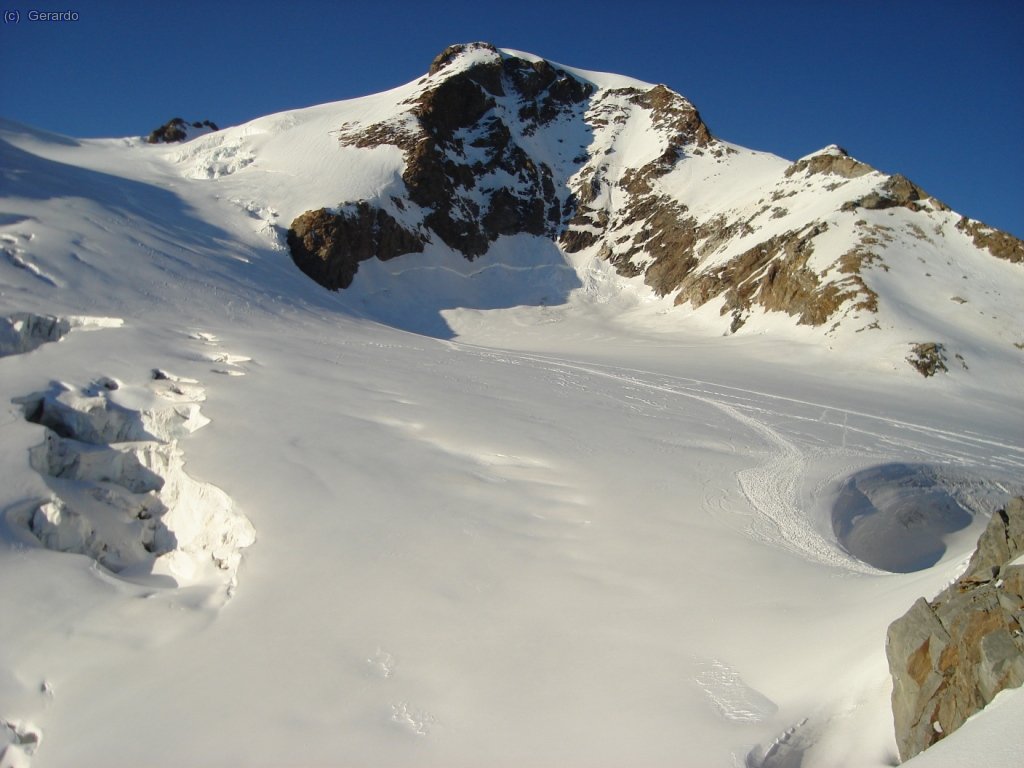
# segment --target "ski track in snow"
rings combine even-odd
[[[798,490],[806,460],[803,454],[796,445],[767,424],[744,413],[734,406],[708,395],[651,382],[637,377],[576,364],[558,363],[547,359],[526,356],[532,359],[597,376],[613,379],[627,384],[699,401],[719,410],[762,438],[771,448],[767,459],[757,466],[740,471],[737,475],[738,486],[760,517],[761,525],[748,530],[754,537],[766,543],[779,545],[820,563],[861,571],[870,570],[809,528],[798,504]]]
[[[835,543],[818,534],[800,506],[800,488],[809,456],[829,454],[827,447],[802,447],[767,423],[767,418],[824,423],[842,430],[842,446],[845,451],[849,433],[876,440],[880,444],[905,454],[908,450],[937,461],[955,461],[978,455],[978,448],[1003,451],[1002,468],[1019,470],[1024,468],[1024,449],[972,434],[963,434],[900,420],[757,391],[636,369],[573,361],[528,353],[498,352],[468,345],[458,346],[506,363],[529,362],[563,374],[570,371],[617,381],[628,386],[696,400],[720,411],[759,437],[769,448],[762,463],[736,472],[737,485],[758,515],[747,533],[759,541],[781,547],[822,564],[869,574],[877,571],[849,555]],[[850,424],[851,417],[888,427],[890,432]],[[795,407],[821,414],[813,418],[780,410]],[[713,500],[705,490],[705,502],[722,507],[722,499]],[[656,404],[631,396],[632,400],[652,408]],[[829,412],[839,415],[839,421],[824,421]]]

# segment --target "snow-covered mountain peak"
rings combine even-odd
[[[1009,235],[959,216],[904,177],[882,173],[833,144],[793,162],[716,139],[691,101],[665,86],[577,69],[484,42],[451,46],[436,57],[423,77],[381,94],[275,114],[168,148],[121,141],[56,141],[11,128],[11,166],[37,167],[40,158],[56,162],[45,172],[60,175],[78,163],[123,179],[153,177],[163,187],[184,183],[181,196],[199,216],[212,199],[238,217],[232,227],[252,238],[245,249],[288,250],[301,270],[329,289],[345,291],[337,300],[356,311],[411,330],[448,336],[455,331],[441,313],[459,308],[480,309],[571,303],[581,310],[616,299],[634,317],[668,330],[680,324],[728,335],[780,334],[829,347],[842,346],[884,368],[901,367],[919,343],[970,360],[979,332],[1008,360],[1019,360],[1023,309],[1008,298],[1021,288],[1024,243]],[[148,195],[124,191],[125,199],[138,200]],[[197,228],[191,223],[182,239],[189,242]],[[964,366],[946,366],[961,376]]]
[[[795,162],[785,172],[787,177],[805,171],[810,174],[817,173],[828,173],[850,178],[855,178],[876,171],[872,167],[850,156],[846,150],[836,145],[832,144],[818,151],[805,156]]]
[[[892,259],[927,242],[921,278],[938,274],[946,251],[961,253],[957,260],[999,256],[1012,262],[1021,242],[961,218],[904,177],[884,174],[832,144],[793,163],[716,140],[692,102],[665,86],[621,80],[558,65],[530,55],[477,43],[446,48],[388,119],[346,123],[338,134],[341,147],[364,149],[396,148],[402,152],[400,179],[372,199],[359,199],[362,212],[355,221],[350,208],[331,201],[295,220],[288,240],[297,265],[332,290],[351,286],[361,263],[371,259],[415,259],[411,254],[449,249],[452,259],[482,259],[500,238],[530,236],[553,241],[577,271],[610,267],[631,292],[642,281],[655,308],[659,297],[669,298],[679,313],[729,333],[794,332],[800,324],[816,329],[824,340],[855,332],[877,338],[881,356],[905,357],[912,343],[943,343],[929,315],[935,304],[902,287],[891,302]],[[910,217],[896,228],[888,218]]]
[[[596,89],[634,88],[645,91],[653,88],[654,84],[620,74],[592,71],[570,66],[544,58],[532,53],[510,48],[499,48],[489,42],[473,42],[448,46],[432,61],[427,73],[427,77],[457,73],[476,66],[501,65],[504,61],[513,60],[516,67],[524,63],[541,68],[552,68],[570,75],[577,80],[593,85]]]
[[[801,158],[799,158],[797,162],[810,159],[817,156],[826,155],[838,157],[848,157],[849,155],[846,149],[835,144],[830,144]]]
[[[454,44],[447,47],[433,59],[427,73],[427,77],[432,77],[444,71],[445,75],[451,75],[475,66],[501,64],[501,52],[492,44],[485,42],[473,42],[464,44]]]

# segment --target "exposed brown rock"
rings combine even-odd
[[[654,130],[665,138],[665,149],[658,157],[641,167],[626,170],[617,186],[629,194],[629,203],[613,217],[608,210],[592,207],[602,189],[609,184],[606,164],[592,166],[579,179],[574,190],[576,212],[559,241],[568,252],[575,252],[604,239],[600,255],[611,263],[619,274],[628,277],[644,274],[646,283],[662,296],[675,289],[698,264],[697,243],[715,235],[722,222],[714,221],[702,226],[678,203],[654,191],[654,181],[671,171],[688,150],[698,154],[716,142],[695,108],[685,99],[661,84],[644,91],[635,87],[607,90],[587,113],[587,122],[597,127],[624,123],[629,117],[619,100],[623,99],[650,112]],[[638,222],[642,226],[635,234],[616,237],[615,231],[634,228]]]
[[[685,208],[665,200],[663,206],[645,214],[645,226],[633,239],[630,249],[620,256],[620,262],[627,263],[637,254],[650,254],[653,258],[644,275],[645,283],[661,296],[668,294],[683,282],[699,264],[695,249],[696,242],[704,235],[692,217],[684,217]]]
[[[690,302],[694,306],[699,306],[714,297],[725,294],[726,300],[722,312],[749,310],[755,298],[760,302],[766,299],[775,304],[779,295],[787,292],[806,293],[800,286],[801,278],[791,280],[775,261],[780,256],[792,265],[798,264],[802,267],[813,251],[811,240],[826,227],[821,225],[804,234],[792,232],[771,238],[750,248],[726,263],[690,276],[682,282],[676,303]],[[813,277],[802,282],[816,282]]]
[[[678,141],[680,146],[687,144],[693,144],[699,147],[707,147],[713,140],[711,133],[698,111],[687,99],[663,85],[659,84],[645,92],[640,92],[632,98],[633,102],[640,106],[651,110],[652,117],[655,128],[667,130]]]
[[[981,222],[962,217],[955,227],[971,237],[975,247],[987,249],[994,256],[1015,263],[1024,263],[1024,241],[1017,238],[1005,232],[991,228]]]
[[[449,47],[436,58],[430,69],[431,76],[440,73],[461,53],[475,48],[491,52],[493,56],[445,79],[423,92],[411,105],[410,112],[417,118],[418,130],[410,130],[407,124],[381,123],[352,134],[343,129],[341,142],[363,148],[391,143],[404,151],[406,164],[402,177],[412,201],[427,211],[423,222],[447,244],[471,259],[484,253],[497,236],[525,233],[555,237],[573,209],[566,210],[548,165],[534,161],[518,143],[496,107],[496,97],[513,96],[522,104],[518,115],[524,134],[582,105],[593,91],[593,87],[545,61],[530,62],[514,57],[501,57],[496,48],[483,42]],[[501,173],[515,178],[518,184],[482,188],[487,177]],[[466,149],[482,150],[483,159],[468,161]]]
[[[618,93],[627,93],[634,104],[650,110],[654,128],[667,137],[666,147],[660,156],[640,168],[628,170],[622,179],[622,187],[635,196],[650,193],[652,189],[651,182],[669,172],[684,155],[686,147],[692,147],[696,151],[711,144],[715,141],[696,108],[686,99],[662,85],[657,85],[647,91],[636,89],[623,89]]]
[[[939,372],[948,372],[947,361],[944,347],[941,343],[933,342],[925,342],[912,344],[911,351],[906,360],[925,377],[930,377]]]
[[[432,62],[428,72],[429,75],[435,75],[452,62],[458,55],[469,50],[487,50],[497,55],[498,51],[493,45],[485,42],[475,42],[467,44],[457,44],[446,47]]]
[[[295,219],[287,233],[287,240],[293,260],[300,269],[318,283],[331,290],[345,289],[350,285],[360,262],[373,258],[386,260],[403,254],[422,251],[424,243],[422,236],[403,227],[386,211],[361,202],[350,209],[335,214],[325,209],[308,211]]]
[[[436,87],[424,92],[413,110],[427,134],[439,142],[450,141],[454,132],[459,129],[473,127],[494,105],[494,95],[503,95],[501,90],[499,65],[480,64],[472,68],[447,78]]]
[[[897,207],[904,207],[916,212],[922,210],[923,204],[927,201],[930,206],[938,210],[949,211],[948,207],[900,174],[896,174],[886,178],[885,182],[876,190],[863,197],[843,204],[842,211],[854,211],[859,208],[871,210],[879,210]]]
[[[921,597],[906,614],[888,628],[886,650],[893,682],[892,703],[896,736],[901,760],[907,760],[951,733],[991,701],[1000,690],[1024,685],[1024,565],[1010,565],[1024,550],[1024,498],[1017,497],[992,516],[964,575],[930,602]]]
[[[610,97],[624,97],[651,112],[656,128],[666,136],[666,150],[655,160],[624,173],[618,186],[629,194],[626,205],[613,215],[593,209],[592,203],[607,184],[602,166],[596,166],[581,178],[575,191],[579,209],[560,238],[564,248],[571,252],[603,242],[600,252],[624,277],[643,275],[646,283],[660,296],[677,291],[676,302],[700,306],[716,296],[724,296],[723,313],[733,313],[731,328],[734,332],[754,305],[797,316],[800,323],[819,325],[831,318],[839,308],[852,299],[851,310],[873,311],[878,299],[860,276],[860,268],[869,261],[858,254],[846,254],[820,275],[806,266],[813,249],[812,240],[826,228],[822,223],[758,242],[727,263],[701,269],[699,265],[723,246],[738,237],[752,235],[756,230],[753,220],[715,218],[699,222],[683,206],[656,192],[656,180],[671,170],[686,151],[714,150],[717,144],[691,104],[661,85],[645,91],[630,88],[606,92],[587,115],[595,126],[625,121]],[[852,178],[872,169],[849,158],[829,154],[803,161],[796,170],[811,168],[812,172],[829,172]],[[776,219],[789,214],[785,209],[768,205],[761,212],[772,210]],[[635,232],[627,237],[614,236],[619,229]]]
[[[849,156],[843,149],[836,147],[836,152],[826,151],[798,161],[787,168],[783,174],[788,178],[798,173],[806,172],[810,174],[827,174],[836,175],[848,179],[857,178],[873,171],[872,167]]]
[[[748,312],[756,305],[771,311],[780,311],[797,317],[800,324],[815,325],[825,324],[847,301],[854,300],[853,309],[873,310],[877,297],[865,284],[859,273],[863,261],[847,253],[829,269],[844,274],[844,278],[822,281],[824,276],[807,267],[807,263],[813,252],[813,239],[828,229],[826,224],[818,223],[804,230],[787,232],[757,244],[722,265],[690,274],[681,283],[675,300],[676,304],[688,302],[695,308],[720,295],[726,296],[721,313],[733,313],[734,318]]]

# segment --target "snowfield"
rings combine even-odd
[[[846,336],[826,345],[786,315],[752,320],[750,332],[726,337],[589,256],[568,259],[548,241],[526,235],[504,238],[472,264],[433,243],[426,252],[363,265],[350,291],[330,294],[294,268],[282,234],[296,214],[326,202],[382,195],[401,183],[399,151],[340,148],[331,133],[347,122],[381,120],[414,85],[391,93],[272,116],[170,148],[133,139],[77,140],[0,122],[0,315],[11,319],[0,330],[0,743],[1,766],[647,766],[861,768],[896,764],[884,646],[887,624],[956,578],[993,509],[1024,489],[1024,419],[1019,362],[985,346],[989,318],[958,332],[972,369],[927,380]],[[1024,763],[1023,692],[1015,690],[909,766],[1015,766]],[[1015,265],[994,261],[964,286],[998,285]],[[909,528],[929,545],[908,552],[890,537]],[[751,152],[751,168],[777,164]]]

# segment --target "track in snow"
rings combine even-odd
[[[913,456],[923,461],[954,462],[977,460],[978,455],[992,454],[992,466],[1017,472],[1024,468],[1024,449],[976,435],[961,433],[774,394],[636,369],[573,361],[529,353],[501,351],[457,344],[462,349],[506,363],[529,363],[563,375],[570,373],[615,380],[631,388],[651,391],[694,400],[721,411],[760,439],[768,448],[759,464],[736,472],[737,485],[757,514],[748,533],[758,540],[790,550],[816,562],[853,571],[875,573],[874,569],[849,555],[835,542],[820,535],[802,508],[799,492],[809,458],[835,453],[835,445],[810,434],[801,434],[805,441],[792,440],[768,422],[813,423],[819,434],[823,426],[838,433],[844,453],[869,455],[877,459]],[[867,451],[847,448],[848,438],[870,447]],[[629,397],[634,403],[654,405],[640,397]]]

